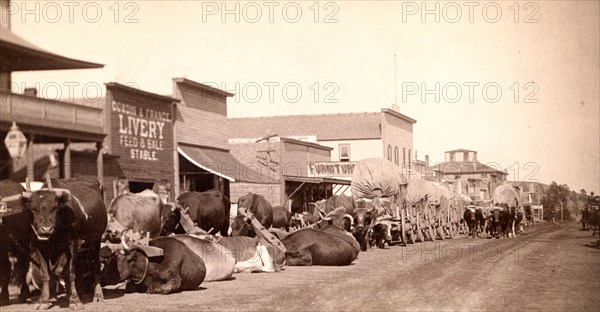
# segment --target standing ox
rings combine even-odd
[[[254,215],[257,220],[267,229],[271,228],[273,221],[273,209],[271,205],[263,196],[249,192],[248,194],[238,199],[238,208],[245,208]],[[239,213],[236,217],[232,226],[232,236],[246,236],[253,237],[256,235],[249,225],[249,219]]]
[[[25,279],[30,264],[29,246],[32,234],[31,223],[31,214],[27,212],[21,212],[8,216],[4,216],[0,225],[0,285],[1,289],[0,296],[0,306],[9,304],[9,296],[8,287],[10,279],[11,265],[7,254],[11,252],[17,259],[15,270],[19,281],[20,287],[19,301],[22,302],[30,298],[29,288]],[[10,196],[19,195],[26,190],[20,184],[11,180],[2,180],[0,183],[0,197],[5,198]],[[21,210],[18,200],[5,203],[8,209],[17,211]]]
[[[272,228],[282,228],[288,231],[290,226],[291,220],[291,212],[284,206],[276,206],[272,208],[273,210],[273,217]]]
[[[134,285],[141,285],[138,289],[150,294],[168,294],[188,290],[194,290],[204,281],[206,274],[206,267],[204,261],[183,242],[173,237],[159,237],[150,241],[149,246],[137,245],[125,246],[125,250],[116,253],[110,257],[102,272],[103,284],[112,285],[128,279],[134,282]],[[157,249],[162,251],[157,253]]]
[[[50,307],[49,299],[50,275],[62,276],[66,282],[66,289],[70,301],[68,305],[72,308],[83,308],[77,292],[75,282],[78,274],[81,283],[91,281],[94,292],[94,301],[104,301],[99,281],[99,273],[100,269],[99,256],[101,238],[107,226],[107,215],[101,186],[97,181],[81,178],[62,180],[55,179],[47,182],[47,188],[34,192],[24,192],[20,199],[23,209],[30,212],[32,216],[31,226],[35,235],[32,244],[34,263],[39,266],[42,282],[42,289],[38,304],[38,308],[46,309]],[[77,268],[86,268],[78,271]]]
[[[502,235],[508,237],[515,236],[515,230],[514,230],[516,218],[516,210],[519,204],[520,195],[514,188],[511,184],[503,184],[498,186],[494,189],[493,196],[493,201],[494,205],[500,207],[502,210],[501,219]]]
[[[182,194],[177,198],[178,208],[174,213],[173,220],[169,221],[165,225],[166,232],[183,234],[184,232],[175,230],[179,223],[181,213],[187,214],[190,218],[199,228],[212,234],[220,233],[221,236],[228,236],[229,224],[230,203],[229,199],[216,189],[203,192],[187,192]]]
[[[169,206],[163,205],[158,195],[149,189],[139,193],[125,193],[120,195],[113,199],[108,207],[109,221],[106,236],[110,241],[116,243],[121,238],[121,233],[128,229],[132,229],[136,232],[149,233],[152,238],[159,236],[161,234],[163,209],[167,213],[171,213]]]

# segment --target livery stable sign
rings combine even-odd
[[[307,172],[309,177],[319,177],[323,178],[330,177],[352,177],[353,171],[355,166],[358,162],[339,162],[332,161],[328,162],[307,162]]]
[[[124,156],[128,157],[132,160],[138,160],[155,162],[160,160],[161,154],[168,153],[168,157],[172,157],[170,151],[173,149],[166,145],[171,143],[172,139],[172,119],[171,112],[160,110],[156,108],[145,107],[137,105],[112,101],[111,106],[113,117],[113,135],[115,140],[113,144],[119,146],[121,150],[126,152]]]

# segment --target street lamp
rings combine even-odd
[[[13,121],[11,128],[6,137],[4,141],[6,147],[13,162],[13,172],[15,172],[19,169],[18,165],[26,150],[27,144],[27,140],[24,134],[19,129],[15,122]]]

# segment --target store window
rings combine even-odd
[[[350,144],[339,144],[339,159],[342,161],[349,161],[350,159]]]
[[[394,150],[394,163],[397,165],[399,165],[399,151],[398,147],[395,147]]]
[[[392,161],[392,149],[391,145],[388,145],[388,160],[391,161]]]

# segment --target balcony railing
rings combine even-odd
[[[104,124],[103,111],[102,107],[52,100],[0,91],[0,120],[7,121],[16,121],[16,122],[69,130],[77,130],[92,133],[102,133]]]

